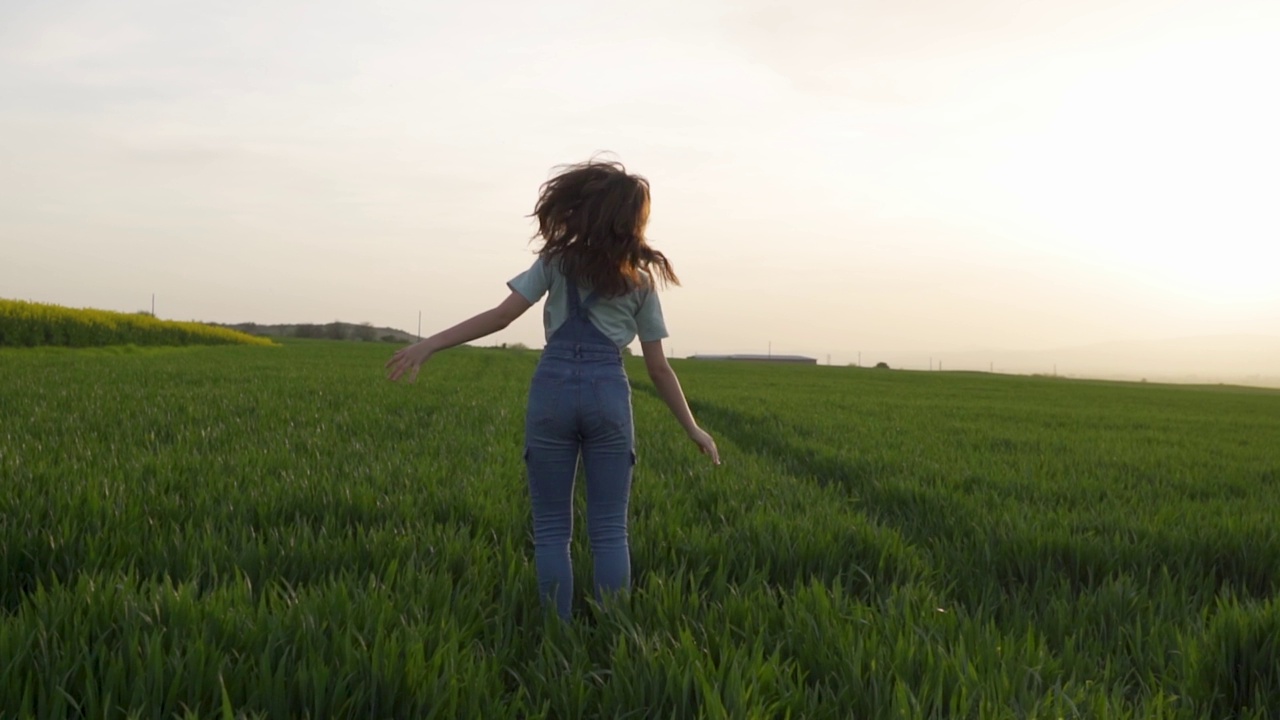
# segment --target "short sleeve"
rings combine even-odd
[[[658,294],[655,290],[648,290],[645,294],[636,317],[637,334],[641,342],[649,342],[666,338],[668,335]]]
[[[549,264],[539,257],[530,268],[514,278],[507,283],[508,288],[524,297],[531,304],[536,304],[550,288],[551,276]]]

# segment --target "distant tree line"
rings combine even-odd
[[[366,342],[375,342],[380,340],[384,342],[404,342],[397,335],[388,334],[378,337],[377,329],[367,322],[355,325],[335,321],[327,324],[301,324],[296,326],[293,333],[294,337],[307,339],[354,340]]]

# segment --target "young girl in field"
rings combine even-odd
[[[486,336],[506,327],[546,294],[543,320],[547,340],[530,387],[526,418],[525,460],[532,506],[536,565],[541,601],[568,620],[574,592],[570,553],[573,487],[580,456],[586,476],[588,533],[592,549],[596,598],[630,587],[627,515],[635,447],[630,388],[620,352],[639,335],[646,369],[660,396],[699,449],[719,465],[715,440],[695,423],[676,375],[664,356],[662,340],[667,334],[655,285],[679,282],[666,256],[648,246],[644,234],[649,212],[649,187],[646,179],[628,173],[620,163],[594,160],[568,167],[542,185],[534,212],[543,244],[532,267],[507,283],[512,293],[498,306],[397,352],[387,364],[390,379],[415,378],[421,365],[435,352]]]

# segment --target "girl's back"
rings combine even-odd
[[[718,464],[719,456],[714,441],[694,420],[676,376],[661,347],[667,333],[656,285],[679,282],[666,256],[650,247],[644,236],[650,205],[649,187],[644,178],[627,173],[620,163],[593,161],[565,168],[542,186],[533,215],[538,219],[539,257],[530,268],[508,282],[509,296],[495,307],[396,353],[387,364],[390,379],[415,378],[421,365],[435,352],[502,330],[546,295],[543,317],[546,343],[530,386],[524,451],[534,524],[535,555],[541,600],[567,620],[572,606],[573,580],[569,542],[573,530],[572,497],[579,460],[586,474],[588,535],[592,544],[596,599],[630,587],[630,571],[627,518],[632,472],[636,459],[630,388],[620,352],[639,336],[647,371],[661,397],[693,441]]]

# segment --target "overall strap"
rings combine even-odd
[[[580,291],[576,283],[567,277],[565,277],[568,305],[571,317],[586,317],[585,306],[580,297]]]

